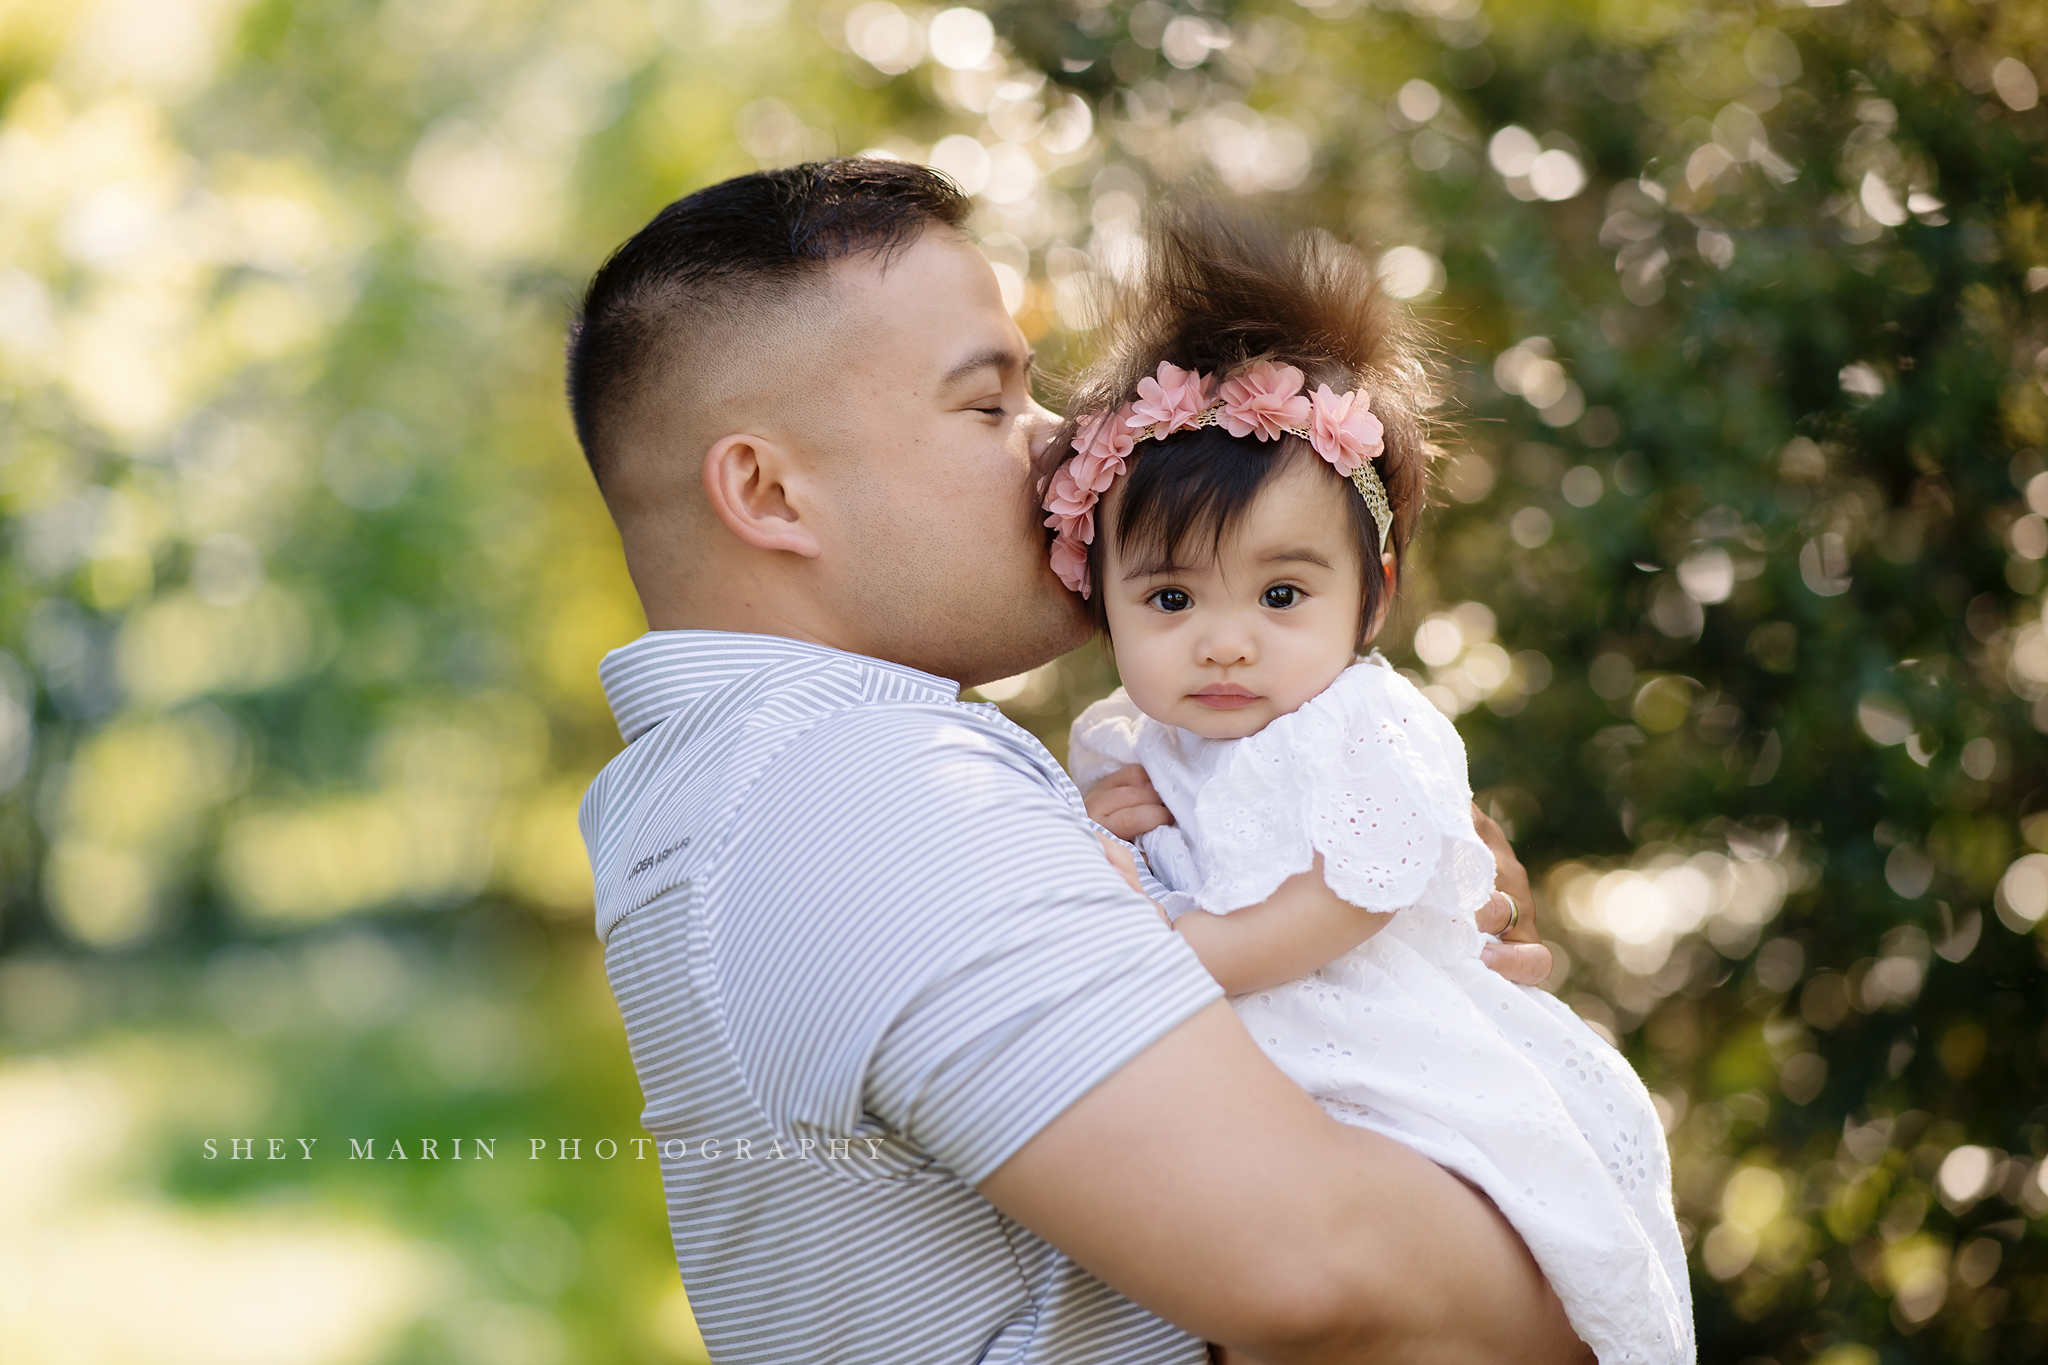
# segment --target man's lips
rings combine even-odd
[[[1199,705],[1218,710],[1230,710],[1239,709],[1262,699],[1261,695],[1238,684],[1222,683],[1210,685],[1189,694],[1190,699]]]

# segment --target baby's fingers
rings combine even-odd
[[[1126,841],[1133,841],[1151,830],[1174,821],[1151,783],[1142,766],[1133,764],[1115,771],[1093,786],[1086,795],[1085,804],[1089,817]]]
[[[1107,792],[1098,791],[1088,802],[1088,811],[1091,818],[1126,841],[1135,842],[1140,836],[1172,821],[1171,815],[1151,792],[1126,787]]]
[[[1136,793],[1152,803],[1159,803],[1160,799],[1143,765],[1130,764],[1112,772],[1093,785],[1086,794],[1086,799],[1091,805],[1098,800],[1111,798],[1126,793]]]

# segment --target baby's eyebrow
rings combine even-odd
[[[1331,567],[1330,559],[1314,547],[1299,546],[1282,548],[1260,556],[1258,562],[1264,564],[1287,563],[1308,563],[1327,569]],[[1156,560],[1135,561],[1122,576],[1125,582],[1189,572],[1195,566],[1161,558]]]
[[[1140,561],[1133,564],[1123,575],[1123,581],[1130,582],[1139,579],[1184,573],[1188,571],[1192,566],[1162,559],[1151,561]]]
[[[1264,555],[1261,562],[1269,563],[1298,562],[1310,563],[1326,569],[1331,567],[1330,560],[1320,552],[1310,547],[1290,547]]]

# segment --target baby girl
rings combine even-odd
[[[1379,655],[1357,656],[1385,619],[1424,491],[1421,373],[1368,263],[1324,238],[1284,243],[1206,212],[1181,212],[1154,230],[1144,281],[1079,395],[1044,495],[1055,570],[1087,603],[1111,647],[1124,685],[1074,723],[1070,764],[1098,820],[1117,810],[1169,894],[1162,908],[1224,988],[1256,1042],[1335,1117],[1399,1140],[1482,1189],[1516,1227],[1601,1365],[1694,1360],[1690,1296],[1659,1119],[1641,1082],[1618,1053],[1553,997],[1488,970],[1474,916],[1494,887],[1494,860],[1474,829],[1464,748],[1451,723]],[[1133,827],[1134,804],[1151,805],[1153,790],[1164,810]]]

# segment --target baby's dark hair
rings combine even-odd
[[[1108,540],[1164,563],[1180,562],[1181,547],[1206,540],[1212,554],[1237,526],[1270,476],[1295,460],[1308,460],[1344,489],[1360,546],[1364,592],[1360,642],[1392,591],[1380,567],[1381,550],[1393,552],[1398,572],[1423,503],[1427,464],[1433,453],[1423,415],[1427,378],[1413,325],[1399,305],[1379,287],[1373,265],[1361,253],[1320,232],[1286,237],[1271,224],[1215,204],[1189,201],[1158,209],[1149,225],[1145,265],[1114,305],[1104,354],[1080,376],[1068,406],[1069,417],[1047,452],[1041,473],[1049,476],[1066,457],[1081,421],[1134,399],[1137,385],[1163,362],[1225,378],[1261,358],[1302,370],[1308,392],[1325,383],[1338,393],[1363,388],[1384,428],[1384,452],[1374,462],[1394,514],[1386,546],[1363,498],[1301,438],[1289,434],[1272,444],[1210,426],[1137,443],[1112,518],[1098,507],[1095,539],[1088,548],[1089,604],[1097,629],[1107,631],[1103,565]]]

